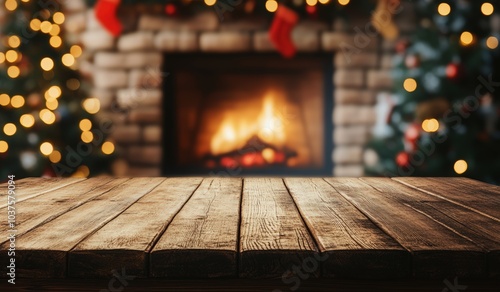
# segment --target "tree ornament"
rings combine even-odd
[[[120,35],[123,29],[123,27],[117,16],[117,10],[121,0],[98,0],[94,7],[96,17],[103,26],[115,37]]]
[[[49,166],[47,167],[46,167],[42,175],[42,177],[48,178],[52,177],[56,177],[56,174],[53,169]]]
[[[176,5],[172,3],[168,3],[165,7],[165,13],[170,16],[176,15],[177,13],[177,7]]]
[[[316,18],[317,16],[317,8],[316,4],[315,6],[306,5],[306,11],[311,18]]]
[[[408,153],[404,151],[400,151],[396,156],[395,160],[397,165],[401,167],[408,166],[410,158]]]
[[[283,5],[279,5],[269,31],[269,38],[276,48],[284,57],[289,58],[293,57],[296,53],[296,49],[291,38],[291,31],[298,21],[298,17],[297,13]]]
[[[407,55],[405,59],[405,63],[406,67],[410,69],[417,68],[420,64],[420,58],[419,56],[414,54],[409,54],[411,55]]]
[[[451,63],[447,65],[446,70],[445,72],[448,79],[452,80],[456,80],[460,78],[462,74],[462,66],[458,63]]]
[[[400,54],[404,54],[409,46],[410,44],[408,40],[404,39],[397,42],[395,48],[396,52]]]
[[[421,128],[419,124],[415,123],[412,123],[407,129],[405,133],[405,140],[411,143],[416,143],[416,142],[420,136],[420,130]]]

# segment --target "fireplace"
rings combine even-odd
[[[333,66],[331,54],[302,54],[291,60],[284,59],[275,54],[204,54],[165,54],[163,72],[168,72],[163,79],[164,98],[163,103],[163,174],[171,176],[180,175],[323,175],[331,175],[332,163],[331,157],[332,149]]]

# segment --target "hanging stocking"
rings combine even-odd
[[[293,57],[296,53],[296,49],[291,38],[291,31],[298,21],[298,17],[297,13],[281,4],[277,10],[269,31],[269,38],[276,48],[284,57],[289,58]]]
[[[95,5],[95,13],[96,17],[103,26],[115,37],[120,35],[122,31],[123,27],[121,23],[117,17],[117,9],[119,5],[121,0],[97,0],[97,3]]]

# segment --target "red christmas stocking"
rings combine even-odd
[[[95,13],[96,17],[103,26],[114,36],[119,36],[123,28],[121,23],[117,17],[117,9],[119,5],[121,0],[97,0],[97,2],[95,5]]]
[[[291,38],[291,31],[298,21],[298,17],[297,13],[281,4],[277,10],[269,31],[269,38],[276,48],[284,57],[289,58],[293,57],[296,53],[296,49]]]

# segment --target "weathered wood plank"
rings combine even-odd
[[[110,271],[115,270],[121,271],[123,267],[128,274],[143,277],[148,276],[148,252],[159,237],[164,231],[174,216],[182,207],[201,183],[202,178],[168,178],[149,193],[144,196],[117,217],[79,244],[69,253],[68,270],[69,277],[109,277]]]
[[[122,183],[128,179],[98,178],[91,178],[86,180],[80,181],[49,192],[41,196],[34,197],[30,200],[17,203],[15,206],[18,211],[16,215],[16,235],[19,236],[37,227],[54,219],[70,210],[75,208],[110,190],[114,187]],[[0,208],[0,213],[6,212],[6,208]],[[8,240],[2,240],[0,244],[4,243]]]
[[[247,278],[269,278],[280,277],[285,273],[290,275],[295,268],[301,269],[305,265],[313,263],[313,267],[305,266],[308,270],[307,275],[318,276],[320,271],[316,246],[301,218],[282,180],[278,178],[244,178],[241,213],[240,242],[240,277]]]
[[[49,277],[60,278],[66,275],[67,252],[82,240],[100,228],[119,214],[144,195],[150,191],[163,181],[163,178],[133,178],[108,192],[62,215],[55,219],[32,230],[17,238],[16,243],[16,263],[18,264],[17,277],[45,278]],[[1,252],[0,260],[7,262],[7,253]],[[1,245],[0,251],[8,249],[8,243]]]
[[[413,275],[418,278],[441,278],[451,275],[470,277],[486,277],[485,250],[460,234],[444,225],[440,222],[416,210],[402,198],[401,192],[408,192],[412,190],[388,178],[378,178],[374,181],[370,180],[363,181],[359,179],[341,178],[327,178],[326,181],[330,184],[383,230],[394,238],[404,247],[412,252],[413,264]]]
[[[484,215],[500,222],[500,187],[492,185],[466,178],[429,178],[407,177],[393,178],[393,179],[406,185],[426,193],[454,203]]]
[[[404,185],[408,187],[407,191],[400,193],[403,195],[404,203],[409,205],[417,211],[439,222],[474,242],[487,251],[488,270],[491,277],[495,277],[500,276],[500,220],[497,220],[500,210],[500,204],[497,203],[500,196],[493,193],[493,188],[488,188],[489,185],[468,179],[458,178],[451,180],[455,182],[450,185],[448,179],[441,179],[441,182],[433,179],[417,178],[402,178],[401,181],[405,181]],[[469,190],[471,186],[480,188],[475,191]],[[372,185],[375,183],[373,179],[365,179],[372,181]],[[489,192],[484,192],[481,188],[489,190]],[[491,206],[498,208],[495,211]],[[400,182],[399,178],[394,180]],[[484,210],[479,212],[475,210]]]
[[[410,276],[410,254],[396,241],[381,230],[356,208],[343,197],[330,185],[321,178],[286,178],[285,182],[303,218],[317,242],[322,255],[321,260],[323,269],[322,275],[326,277],[337,277],[383,279],[393,279],[406,277]]]
[[[61,188],[75,183],[86,179],[82,178],[25,178],[20,180],[14,180],[16,185],[16,203],[18,203],[40,195],[47,194],[53,191]],[[0,185],[0,189],[7,190],[7,183],[3,183],[5,184]],[[0,204],[0,208],[7,206],[6,200]]]
[[[242,180],[238,178],[205,178],[193,195],[171,222],[151,252],[150,257],[151,268],[150,275],[154,277],[185,277],[196,278],[236,276],[237,266],[237,253],[240,201],[242,186]]]

